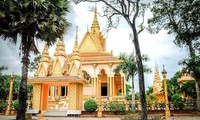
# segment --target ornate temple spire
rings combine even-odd
[[[55,50],[54,56],[64,56],[65,57],[66,56],[65,49],[65,45],[63,40],[63,36],[62,39],[57,41],[56,48],[56,52]]]
[[[46,42],[41,56],[40,63],[38,65],[37,71],[35,72],[35,76],[42,76],[43,77],[48,75],[48,68],[50,61],[49,53],[48,50],[48,46]]]
[[[155,71],[154,82],[160,82],[161,80],[158,68],[157,64],[155,62]]]
[[[91,29],[92,33],[94,33],[99,34],[100,30],[99,23],[97,17],[97,6],[95,2],[95,8],[94,17]]]
[[[46,42],[42,53],[42,55],[40,61],[41,62],[49,62],[49,57],[48,46]]]
[[[75,41],[74,48],[73,52],[77,52],[78,50],[78,26],[76,26],[76,34]]]
[[[78,47],[78,27],[76,27],[76,34],[74,48],[70,63],[69,71],[69,75],[72,76],[76,76],[79,75],[77,76],[81,75],[82,71],[81,62],[80,55]]]
[[[160,93],[161,89],[162,89],[162,85],[160,76],[157,64],[155,62],[155,73],[154,77],[153,90],[154,95],[156,93]]]
[[[80,60],[80,55],[78,47],[78,26],[76,26],[76,34],[74,47],[72,60],[73,59],[75,59],[75,58]]]

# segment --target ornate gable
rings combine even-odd
[[[52,76],[62,76],[63,74],[62,73],[62,69],[60,60],[57,58],[56,59],[54,62],[52,70]]]
[[[88,32],[87,32],[84,37],[81,43],[80,42],[79,51],[82,52],[89,52],[87,51],[92,52],[97,52],[101,50],[102,50],[99,45],[99,42],[98,44],[96,39],[93,38],[95,37],[91,37],[93,36]]]
[[[44,63],[39,63],[38,69],[37,70],[35,74],[35,76],[44,77],[48,75],[48,73],[47,69],[45,69]]]

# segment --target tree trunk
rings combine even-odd
[[[22,64],[22,78],[20,83],[19,98],[18,96],[19,101],[19,105],[18,107],[16,120],[25,120],[26,105],[27,95],[27,80],[28,72],[29,58],[30,44],[30,40],[28,36],[27,38],[27,34],[22,34],[22,61],[21,60]]]
[[[145,90],[144,76],[143,71],[144,71],[143,68],[142,59],[140,49],[138,37],[137,31],[135,27],[135,23],[134,23],[132,24],[131,25],[131,26],[133,33],[134,38],[133,41],[135,48],[136,56],[137,68],[138,72],[139,84],[140,95],[141,111],[141,119],[143,120],[147,120],[147,109],[146,105]]]
[[[195,85],[197,100],[197,110],[200,111],[200,83],[198,79],[196,78],[194,77],[196,76],[192,76],[195,78]],[[195,57],[195,52],[192,46],[192,41],[189,41],[191,42],[187,42],[189,43],[187,44],[189,48],[190,53],[190,57],[191,59],[194,55]]]
[[[134,75],[132,75],[132,111],[136,110],[135,109],[135,96],[134,83]]]
[[[200,88],[200,81],[199,83],[200,79],[199,81],[197,80],[195,80],[195,85],[197,97],[197,110],[200,111],[200,91],[199,86]]]

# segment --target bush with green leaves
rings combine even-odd
[[[7,105],[6,101],[5,100],[1,100],[0,98],[0,111],[3,111],[1,110],[6,109]]]
[[[98,105],[96,101],[92,99],[87,100],[84,104],[84,108],[87,112],[91,113],[95,111],[97,109]]]
[[[126,113],[125,110],[126,112],[126,104],[118,102],[119,101],[111,101],[110,103],[109,101],[108,107],[110,110],[112,112],[116,115],[122,115]]]
[[[13,104],[14,109],[17,110],[18,109],[19,101],[18,99],[14,101]]]
[[[174,107],[179,108],[181,110],[184,108],[185,104],[185,100],[183,100],[180,94],[177,93],[173,95],[172,98],[172,102],[174,105]]]

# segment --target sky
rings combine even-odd
[[[187,57],[187,49],[178,47],[173,43],[174,37],[173,35],[168,35],[167,32],[163,30],[158,33],[160,34],[151,34],[145,29],[139,36],[139,41],[141,53],[149,56],[150,60],[146,64],[152,69],[152,73],[148,74],[145,74],[145,87],[153,85],[154,74],[155,64],[156,63],[160,72],[160,76],[162,80],[162,75],[161,73],[164,65],[167,72],[167,77],[168,79],[174,76],[177,71],[182,69],[182,66],[179,66],[178,63],[181,60]],[[85,3],[81,3],[77,5],[71,4],[70,12],[67,17],[68,21],[72,24],[68,30],[64,37],[65,47],[66,53],[71,53],[74,45],[75,36],[76,30],[76,26],[78,26],[78,39],[80,43],[84,35],[87,30],[87,28],[90,29],[93,19],[94,13],[90,11],[90,7],[94,6],[94,4]],[[107,52],[113,51],[114,56],[118,56],[120,52],[133,53],[133,46],[132,42],[129,38],[131,31],[130,27],[128,25],[125,20],[121,19],[117,29],[112,29],[107,33],[105,32],[106,28],[106,20],[108,19],[98,16],[98,20],[100,25],[100,28],[107,38],[106,41],[106,46]],[[4,71],[3,74],[11,74],[13,71],[15,75],[16,74],[21,75],[21,58],[19,55],[20,51],[19,50],[19,42],[15,45],[9,41],[5,41],[0,38],[0,66],[4,65],[8,66],[8,70]],[[38,41],[37,45],[41,53],[43,48],[45,43]],[[55,45],[48,48],[49,49],[50,56],[53,56],[55,49]],[[135,86],[137,92],[138,90],[138,79],[136,75],[135,80]],[[146,20],[153,15],[148,11],[145,16],[145,20]],[[35,55],[31,53],[30,61],[34,59]],[[97,4],[97,11],[99,12],[101,8]],[[33,74],[29,75],[29,77]]]

